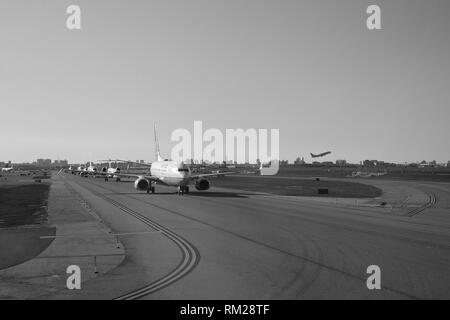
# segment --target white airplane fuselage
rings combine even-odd
[[[119,173],[120,171],[120,169],[118,168],[113,168],[111,167],[107,169],[106,173],[108,174],[112,174]]]
[[[187,186],[190,181],[191,171],[189,167],[183,163],[175,161],[159,161],[151,163],[150,171],[151,175],[157,178],[165,184],[172,186]]]

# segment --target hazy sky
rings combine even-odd
[[[31,161],[39,157],[66,158],[72,162],[112,158],[154,160],[153,121],[158,122],[162,153],[171,154],[170,133],[177,128],[193,129],[193,120],[202,120],[205,128],[280,128],[280,158],[292,160],[299,155],[310,161],[309,152],[334,151],[325,160],[346,159],[350,161],[377,159],[397,162],[427,160],[450,161],[450,104],[450,1],[391,0],[351,1],[210,0],[148,1],[74,1],[49,0],[34,1],[0,0],[0,160]],[[366,9],[370,3],[381,6],[382,31],[369,31],[366,27]],[[66,9],[71,3],[81,6],[82,31],[69,31],[66,27]]]

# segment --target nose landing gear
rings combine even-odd
[[[178,195],[184,195],[185,193],[189,193],[189,186],[178,186]]]

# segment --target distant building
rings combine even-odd
[[[420,168],[431,167],[436,167],[437,165],[436,166],[436,161],[434,160],[430,162],[428,162],[424,160],[422,161],[418,164],[419,169]]]
[[[281,160],[279,163],[280,166],[284,166],[288,165],[288,160]]]
[[[53,165],[53,166],[58,167],[66,166],[68,165],[68,161],[66,160],[54,160]]]
[[[304,158],[297,157],[295,161],[294,162],[295,165],[304,165],[305,163]]]
[[[36,164],[37,166],[41,166],[50,167],[52,163],[52,160],[50,159],[37,159]]]
[[[383,161],[373,160],[364,160],[363,163],[364,166],[372,166],[383,165],[384,163]]]

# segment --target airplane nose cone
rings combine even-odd
[[[182,162],[178,165],[178,171],[180,175],[184,178],[188,176],[189,174],[189,167],[185,164]]]

